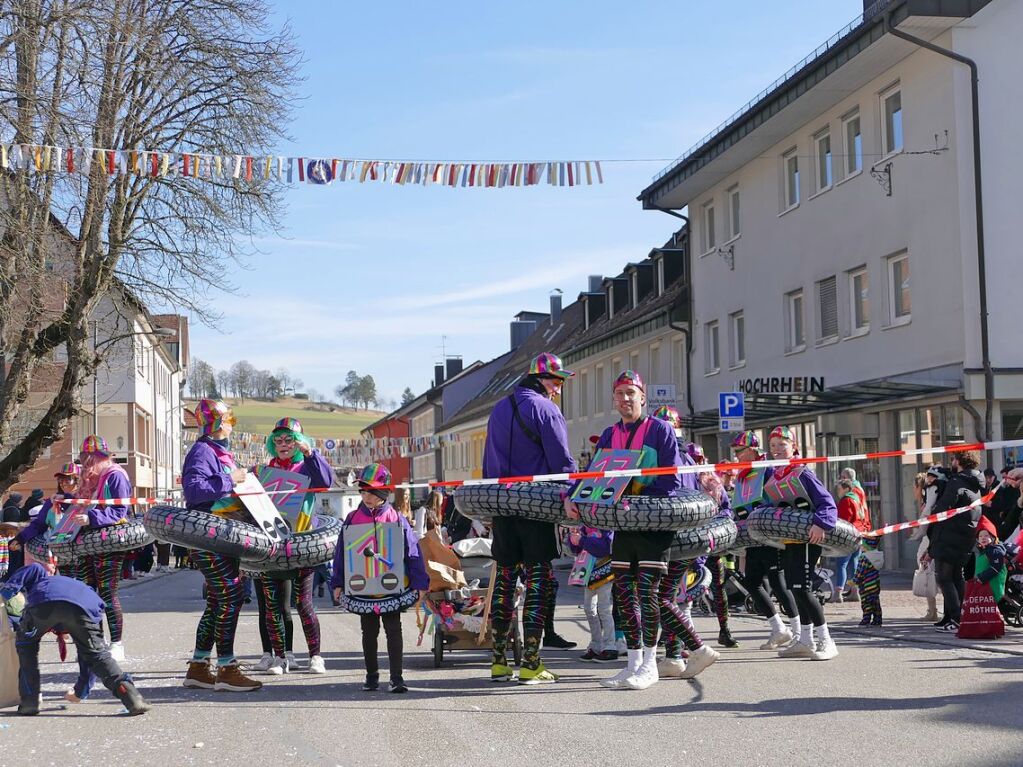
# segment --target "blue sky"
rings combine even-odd
[[[219,368],[244,358],[261,368],[284,367],[322,393],[330,393],[350,369],[372,374],[383,397],[398,397],[406,385],[420,394],[429,384],[444,334],[448,353],[485,361],[508,350],[510,318],[520,310],[546,311],[550,290],[561,287],[569,303],[584,287],[587,274],[617,275],[625,263],[640,259],[671,235],[678,220],[642,209],[635,198],[651,177],[862,10],[862,0],[724,0],[701,2],[475,3],[364,3],[295,1],[275,3],[281,19],[290,19],[305,57],[299,105],[290,132],[295,140],[278,148],[281,155],[468,161],[655,159],[646,163],[605,163],[603,186],[560,188],[458,189],[349,183],[290,189],[281,235],[262,233],[253,239],[260,251],[232,280],[240,290],[219,303],[224,320],[219,331],[192,325],[192,353]]]

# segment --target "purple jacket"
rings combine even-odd
[[[832,496],[817,477],[807,466],[800,474],[800,480],[812,507],[813,517],[813,523],[825,530],[831,530],[835,528],[838,519],[837,506]],[[765,485],[770,482],[776,472],[775,467],[767,467],[766,472]]]
[[[390,504],[386,503],[374,510],[369,509],[363,502],[345,520],[344,527],[353,524],[366,524],[375,521],[382,523],[398,523],[402,526],[405,536],[405,572],[409,582],[409,588],[419,591],[426,591],[429,587],[429,579],[414,530],[405,518],[394,509]],[[342,534],[338,539],[334,555],[332,575],[330,583],[332,588],[344,588],[344,571],[345,563],[344,536],[342,529]]]
[[[185,457],[182,470],[182,482],[185,504],[188,508],[209,511],[215,502],[231,494],[233,487],[233,483],[225,465],[218,459],[217,453],[204,437],[196,442]]]
[[[606,530],[598,530],[600,537],[583,534],[578,546],[568,542],[573,553],[577,554],[581,551],[585,551],[590,554],[598,560],[610,557],[613,538],[613,532]]]
[[[53,499],[49,498],[44,503],[34,518],[29,522],[28,526],[16,535],[14,540],[22,545],[47,532],[49,526],[47,518],[53,505]]]
[[[552,401],[528,388],[519,386],[512,393],[522,420],[540,441],[539,444],[529,437],[516,421],[509,398],[502,399],[495,407],[489,419],[483,458],[482,473],[485,478],[571,472],[576,471],[577,466],[569,448],[566,422],[562,413]]]
[[[695,464],[689,456],[680,454],[674,431],[668,423],[659,419],[645,417],[628,428],[637,428],[645,419],[650,421],[643,444],[654,450],[657,455],[657,465],[661,467],[687,465]],[[682,487],[693,490],[700,490],[696,473],[682,475],[676,474],[657,476],[654,481],[642,488],[641,495],[664,496],[674,496]],[[609,426],[603,431],[593,451],[611,447],[614,426]]]
[[[75,579],[58,575],[49,576],[41,564],[34,563],[20,569],[4,583],[0,585],[0,596],[7,600],[19,592],[24,592],[26,597],[26,607],[30,608],[51,602],[68,602],[81,608],[94,623],[101,623],[104,612],[105,604],[95,591],[84,583]]]
[[[310,479],[310,489],[329,488],[333,485],[334,473],[329,464],[318,451],[313,450],[310,454],[297,463],[286,466],[283,462],[276,460],[271,461],[268,465],[277,468],[302,474]]]
[[[119,468],[109,472],[106,477],[98,495],[99,499],[114,499],[132,497],[133,491],[130,480],[126,472]],[[88,512],[89,522],[90,527],[103,527],[113,525],[131,516],[130,506],[126,505],[107,506],[99,505]]]

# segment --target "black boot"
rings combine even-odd
[[[118,684],[115,694],[121,701],[125,707],[129,716],[135,716],[148,712],[151,707],[144,699],[131,681],[125,680]]]
[[[728,627],[724,627],[720,629],[717,642],[720,646],[728,648],[735,648],[739,647],[739,643],[733,638]]]
[[[375,691],[379,689],[379,673],[367,673],[365,682],[362,686],[362,691]]]
[[[399,676],[390,680],[389,689],[391,693],[400,694],[408,693],[408,688],[401,676]]]
[[[576,642],[571,642],[556,631],[554,631],[554,622],[550,621],[543,629],[543,646],[555,649],[571,649],[576,646]]]
[[[28,700],[23,699],[19,704],[17,711],[17,714],[23,716],[33,716],[38,715],[40,708],[41,700],[40,696],[34,696],[32,699]]]

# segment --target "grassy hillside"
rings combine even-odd
[[[354,411],[335,407],[335,412],[329,412],[329,407],[291,398],[284,398],[274,403],[246,399],[243,403],[232,399],[227,399],[238,419],[237,430],[257,434],[267,434],[280,418],[287,416],[299,419],[306,434],[319,438],[348,438],[359,437],[361,429],[380,418],[384,412],[372,410]],[[188,400],[185,405],[190,409],[194,407],[196,401]]]

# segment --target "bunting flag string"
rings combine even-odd
[[[534,186],[544,183],[554,186],[582,186],[605,183],[600,160],[578,160],[526,162],[421,161],[324,157],[319,158],[235,154],[231,155],[57,146],[0,142],[0,170],[88,175],[96,165],[108,176],[127,175],[154,177],[179,177],[210,181],[227,180],[250,183],[271,182],[324,186],[335,182],[384,183],[399,185],[496,188]]]

